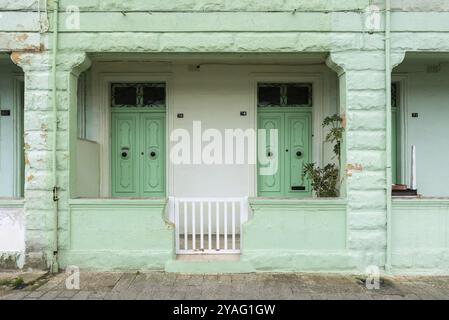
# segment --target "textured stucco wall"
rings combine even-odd
[[[70,226],[68,206],[69,178],[69,159],[75,155],[69,153],[69,128],[69,115],[71,70],[83,62],[85,52],[128,53],[174,52],[255,53],[282,52],[331,52],[329,62],[340,74],[342,112],[346,120],[346,142],[344,150],[347,174],[345,186],[347,198],[346,212],[347,236],[346,255],[335,260],[335,270],[351,266],[361,271],[369,264],[384,265],[386,240],[386,207],[385,96],[384,35],[381,29],[371,33],[366,30],[363,13],[358,12],[369,4],[369,0],[336,1],[292,1],[288,0],[250,1],[181,0],[177,1],[67,1],[63,0],[62,7],[79,4],[81,11],[80,29],[70,30],[65,23],[68,14],[62,12],[58,65],[58,141],[57,162],[60,191],[60,250],[67,250]],[[18,26],[24,14],[35,17],[36,13],[16,12],[11,10],[31,6],[31,1],[2,1],[2,7],[11,11],[2,13],[7,19],[0,29],[0,51],[21,51],[13,56],[13,60],[24,69],[26,82],[25,107],[26,154],[27,158],[25,194],[26,237],[27,265],[47,268],[51,254],[52,226],[51,138],[54,133],[51,128],[51,94],[49,42],[51,33],[38,34],[34,17],[25,26]],[[431,10],[448,10],[446,1],[397,1],[394,5],[414,12],[397,12],[393,13],[392,57],[399,64],[405,51],[449,51],[449,31],[447,12],[424,12]],[[303,12],[307,10],[329,10],[330,12]],[[129,12],[122,15],[121,10],[153,12]],[[293,265],[296,261],[285,260]],[[308,258],[313,259],[313,252]]]
[[[449,270],[449,200],[435,199],[395,199],[393,203],[392,261],[395,273],[423,273],[448,274]]]

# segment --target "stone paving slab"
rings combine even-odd
[[[11,271],[9,272],[4,271],[0,273],[0,298],[5,295],[6,295],[12,290],[11,285],[14,281],[20,280],[23,284],[23,286],[28,286],[32,285],[37,282],[48,273],[42,271],[24,272]]]
[[[252,300],[256,299],[273,300],[389,300],[427,300],[432,299],[449,300],[449,277],[418,277],[408,276],[386,277],[382,279],[380,289],[368,290],[359,276],[324,274],[272,274],[266,273],[252,274],[214,275],[199,275],[177,274],[160,272],[140,273],[98,272],[86,272],[82,271],[80,275],[80,285],[78,290],[67,290],[66,285],[67,274],[49,275],[39,283],[24,288],[20,290],[9,290],[0,299],[11,300],[141,300],[149,299],[154,300],[210,300]]]

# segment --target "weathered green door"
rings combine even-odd
[[[274,196],[282,194],[284,191],[283,180],[283,173],[284,167],[281,163],[282,159],[283,139],[282,128],[284,128],[284,113],[259,113],[258,122],[258,129],[265,129],[265,147],[261,141],[259,141],[259,149],[262,154],[264,154],[266,159],[272,161],[277,161],[274,165],[275,169],[274,173],[269,175],[261,174],[262,168],[268,168],[269,164],[259,164],[258,173],[258,183],[259,195],[264,196]],[[277,146],[270,138],[270,130],[278,130],[278,141]]]
[[[140,172],[141,194],[144,196],[161,196],[165,195],[165,114],[140,113],[140,121],[141,155]]]
[[[165,196],[165,114],[161,113],[143,112],[112,112],[112,195],[116,197],[142,197]]]
[[[263,112],[259,112],[258,119],[258,129],[265,129],[266,143],[264,147],[262,141],[259,141],[259,149],[264,148],[266,157],[277,161],[277,171],[270,175],[262,175],[260,169],[265,166],[259,163],[258,178],[258,190],[259,196],[279,196],[300,197],[311,196],[311,191],[310,182],[302,178],[303,165],[312,161],[311,152],[311,112],[269,112],[272,110],[268,110]],[[277,147],[273,146],[269,138],[271,129],[278,129],[278,143]]]
[[[312,134],[311,127],[311,113],[285,113],[285,167],[286,195],[295,196],[311,196],[311,189],[310,184],[302,175],[304,165],[312,161],[311,152],[311,138]]]

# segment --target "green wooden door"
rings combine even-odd
[[[259,196],[275,196],[298,197],[305,197],[311,195],[311,189],[310,182],[302,178],[303,165],[312,161],[311,146],[311,113],[307,112],[259,112],[258,119],[258,128],[266,130],[265,134],[267,143],[265,148],[263,142],[259,140],[259,149],[265,150],[265,155],[270,156],[277,161],[278,170],[273,175],[262,175],[260,169],[265,166],[259,162],[258,175],[258,192]],[[278,129],[278,146],[274,149],[269,142],[269,129]]]
[[[132,112],[128,113],[118,112],[112,112],[112,195],[115,197],[140,197],[165,196],[165,114],[146,112]]]
[[[264,160],[259,162],[258,175],[258,187],[260,196],[276,196],[284,193],[283,176],[283,172],[284,166],[282,165],[283,157],[282,151],[284,147],[284,143],[282,129],[284,126],[284,113],[260,113],[258,121],[259,123],[259,129],[265,129],[265,144],[260,141],[258,152],[264,154]],[[276,169],[273,175],[260,174],[262,169],[266,169],[270,166],[265,160],[277,161],[274,165]],[[278,140],[277,147],[270,138],[270,130],[278,130]]]
[[[311,187],[309,181],[302,177],[303,168],[305,164],[312,162],[311,151],[311,113],[285,113],[285,173],[286,195],[293,196],[311,196]]]
[[[165,196],[165,115],[163,114],[141,113],[140,119],[141,152],[145,153],[141,157],[140,169],[141,171],[140,178],[141,188],[141,195],[146,196]]]

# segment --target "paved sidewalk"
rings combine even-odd
[[[55,276],[50,276],[36,284],[27,287],[23,289],[10,291],[0,299],[15,300],[46,300],[50,299],[65,300],[143,299],[217,299],[221,300],[242,299],[264,299],[268,300],[287,299],[362,299],[366,300],[393,299],[449,299],[449,277],[397,277],[387,278],[382,281],[381,288],[377,290],[368,290],[360,279],[355,276],[330,275],[324,274],[265,274],[215,275],[188,275],[158,272],[142,273],[81,272],[79,290],[67,290],[66,285],[66,274],[59,274]]]

